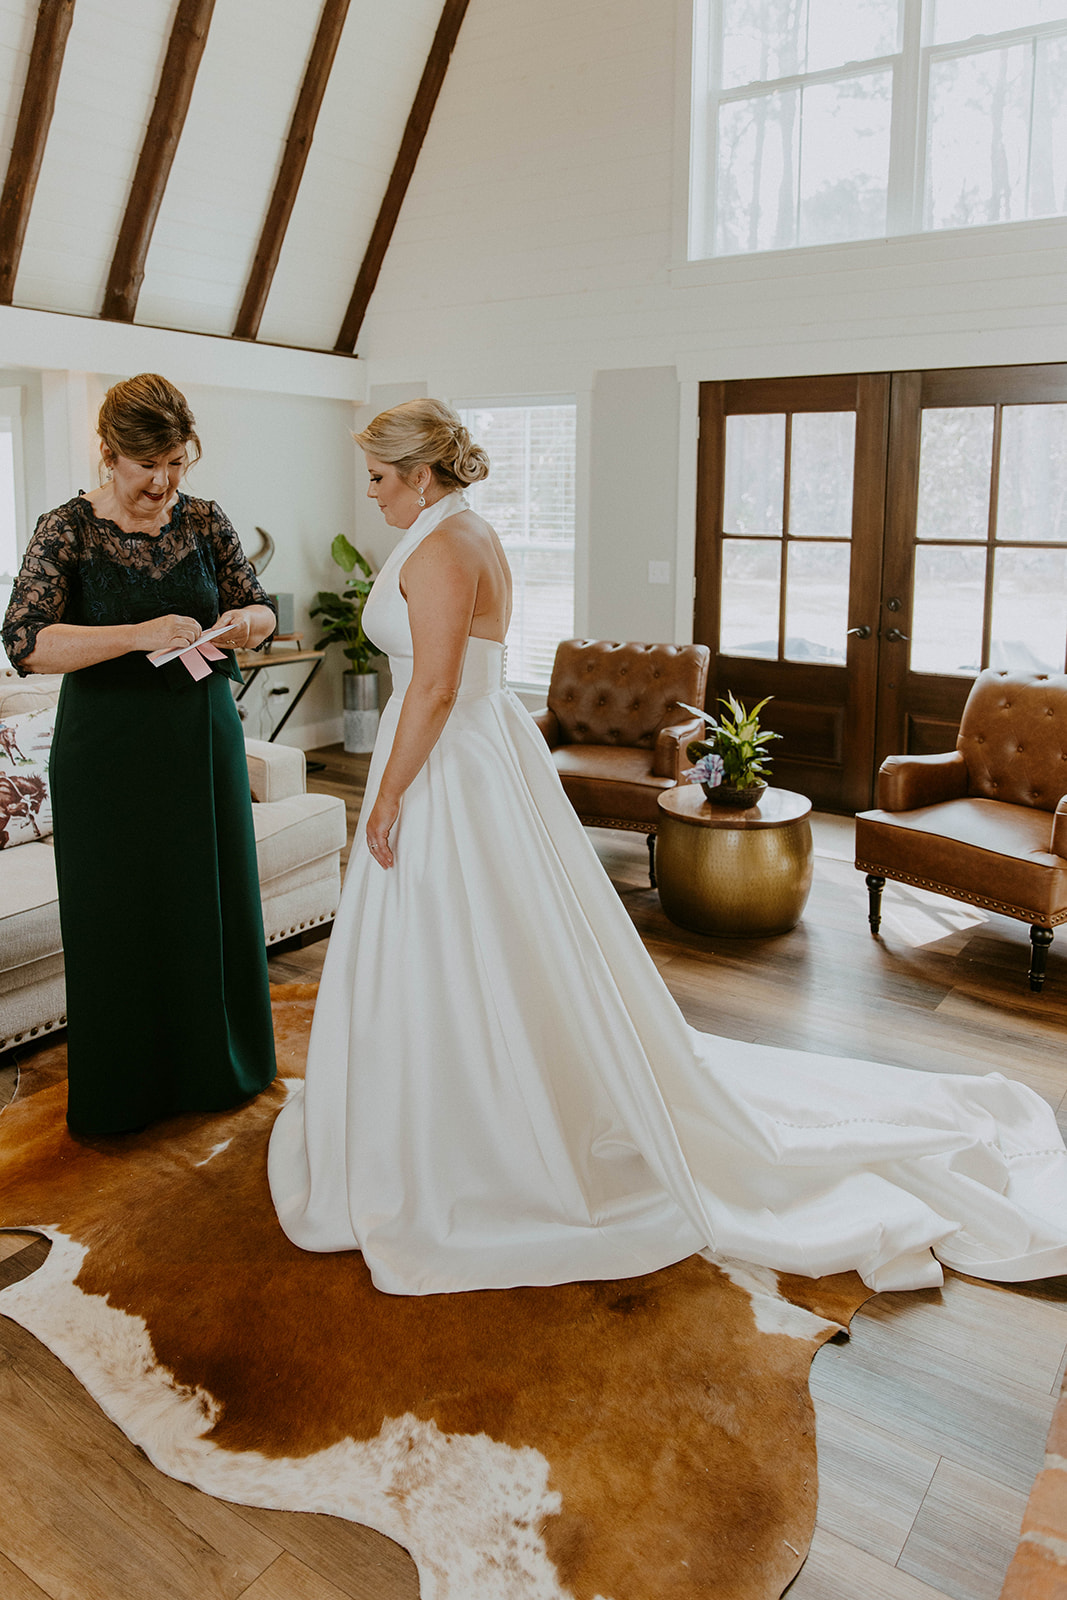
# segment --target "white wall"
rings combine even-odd
[[[262,580],[269,591],[291,592],[295,597],[296,629],[303,632],[305,647],[316,643],[316,623],[306,614],[318,589],[339,590],[344,576],[331,560],[330,545],[338,532],[354,537],[354,498],[351,467],[354,407],[345,401],[187,385],[184,391],[195,413],[205,455],[186,480],[189,492],[219,501],[249,549],[256,545],[256,525],[270,532],[277,547]],[[327,653],[327,662],[281,734],[281,741],[307,748],[341,739],[341,672],[346,664],[338,646]],[[299,668],[274,669],[267,676],[279,686],[297,685]]]
[[[442,396],[569,392],[590,397],[591,463],[585,483],[590,597],[579,627],[613,636],[682,637],[691,611],[692,471],[697,380],[1067,359],[1067,222],[1051,221],[688,264],[681,258],[686,174],[689,0],[618,0],[610,7],[563,0],[472,0],[359,345],[374,384],[414,383]],[[675,556],[674,584],[662,591],[647,585],[647,560]],[[645,436],[657,442],[656,460],[634,450]]]
[[[190,493],[219,501],[249,549],[256,546],[255,526],[266,528],[277,547],[263,580],[267,589],[294,594],[297,627],[310,647],[318,633],[307,613],[317,590],[339,588],[343,576],[330,558],[330,544],[338,531],[354,537],[355,490],[351,433],[357,408],[343,395],[353,363],[339,361],[341,397],[180,381],[196,417],[204,454],[184,485]],[[95,416],[106,387],[128,372],[91,372],[19,367],[0,369],[0,386],[23,388],[23,437],[28,529],[45,510],[98,481]],[[336,646],[280,737],[304,748],[340,740],[342,731],[340,675],[345,663]],[[296,690],[299,668],[271,668],[267,681]],[[249,701],[254,706],[265,685],[263,677]],[[241,360],[246,363],[255,347],[243,346]],[[277,371],[267,360],[267,377]],[[123,351],[121,331],[115,351]]]

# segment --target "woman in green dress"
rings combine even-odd
[[[2,633],[6,652],[19,673],[64,673],[49,771],[66,976],[68,1036],[68,1124],[77,1135],[98,1136],[127,1132],[178,1112],[224,1110],[261,1091],[274,1077],[275,1064],[263,928],[244,741],[229,682],[240,677],[232,649],[259,646],[275,628],[275,616],[230,523],[218,506],[179,491],[186,468],[201,454],[193,416],[181,392],[158,374],[141,374],[109,389],[98,418],[105,483],[40,517],[11,597]],[[151,656],[183,649],[220,627],[219,647],[156,666]]]

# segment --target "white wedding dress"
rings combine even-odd
[[[855,1267],[876,1290],[939,1284],[940,1261],[971,1274],[1012,1281],[1067,1272],[1067,1157],[1052,1111],[1037,1094],[998,1075],[949,1076],[738,1042],[690,1030],[654,967],[564,794],[542,735],[504,681],[504,647],[470,638],[458,698],[438,743],[403,799],[390,871],[377,866],[359,829],[322,975],[304,1086],[281,1110],[271,1138],[268,1176],[284,1232],[308,1251],[361,1250],[380,1290],[409,1295],[620,1277],[653,1271],[701,1250],[811,1277]],[[412,668],[412,642],[398,571],[422,538],[464,502],[453,495],[425,509],[386,562],[365,608],[366,629],[389,656],[394,682],[371,765],[364,807],[373,803]]]

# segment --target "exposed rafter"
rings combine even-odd
[[[152,114],[145,135],[110,270],[101,315],[104,319],[132,322],[144,277],[145,263],[154,227],[186,116],[214,8],[214,0],[179,0]]]
[[[315,126],[349,7],[349,0],[324,0],[318,28],[294,112],[277,178],[234,329],[234,337],[252,339],[256,338],[311,145]]]
[[[373,292],[444,81],[450,58],[470,0],[446,0],[405,129],[399,150],[335,347],[336,352],[350,354],[354,350],[370,298]]]
[[[56,92],[76,0],[41,0],[26,78],[0,204],[0,304],[11,304],[20,256],[54,108]]]

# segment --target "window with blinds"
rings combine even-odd
[[[557,645],[574,632],[574,587],[576,404],[553,402],[462,407],[459,414],[475,441],[485,449],[490,459],[490,477],[467,491],[473,508],[495,527],[507,553],[514,580],[514,609],[508,637],[508,677],[513,686],[547,687]]]

